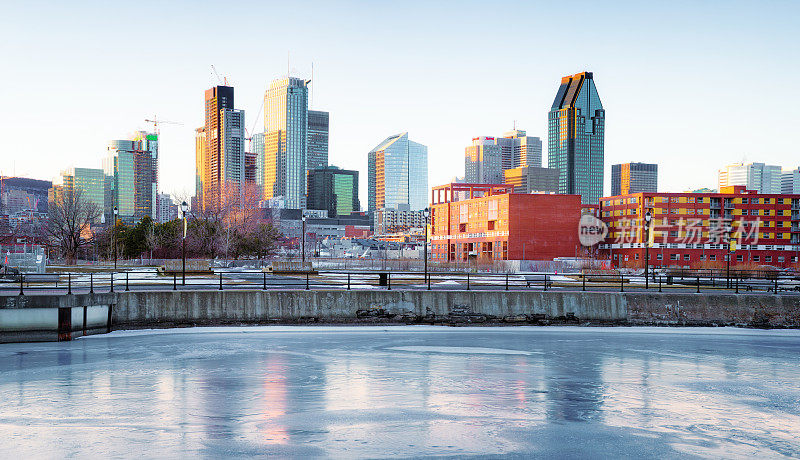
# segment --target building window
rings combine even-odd
[[[779,263],[783,263],[785,260],[784,256],[778,256],[777,260]]]
[[[738,262],[742,262],[743,260],[743,255],[740,254],[736,256],[736,261]]]
[[[639,260],[639,255],[640,254],[636,253],[634,258],[635,260]]]
[[[663,255],[661,254],[657,254],[656,259],[659,260],[663,260]]]
[[[714,261],[716,261],[716,255],[713,254],[709,256],[709,260]]]
[[[752,258],[754,262],[759,262],[760,260],[760,256],[756,256],[758,255],[754,256],[752,257],[754,258]]]
[[[690,259],[690,255],[688,254],[684,254],[684,261],[689,261]]]
[[[670,254],[670,260],[678,260],[678,254]]]
[[[765,262],[772,262],[772,256],[765,256]]]

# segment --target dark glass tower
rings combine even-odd
[[[548,167],[559,169],[559,194],[579,194],[583,204],[597,204],[603,193],[605,113],[593,80],[593,73],[585,72],[562,78],[560,86],[548,116]]]
[[[308,177],[308,198],[307,205],[308,209],[327,210],[329,217],[348,216],[355,211],[359,211],[360,205],[358,194],[358,171],[340,169],[334,166],[328,166],[321,168],[309,170]]]

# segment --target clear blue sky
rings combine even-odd
[[[499,135],[514,124],[546,141],[546,116],[562,76],[592,70],[606,111],[606,193],[612,163],[635,161],[659,163],[660,189],[671,191],[716,185],[716,170],[724,164],[744,159],[797,167],[800,163],[797,135],[800,124],[800,2],[509,2],[177,2],[7,2],[0,17],[0,100],[0,172],[49,179],[68,166],[99,167],[107,142],[148,126],[143,120],[153,116],[183,122],[184,126],[163,126],[161,151],[161,188],[169,193],[194,193],[194,129],[203,124],[203,91],[215,83],[211,63],[235,86],[237,107],[246,110],[248,130],[254,123],[268,82],[287,73],[287,52],[292,74],[308,78],[314,62],[314,108],[331,111],[330,162],[336,166],[361,170],[362,202],[366,205],[366,153],[387,136],[403,131],[429,147],[429,184],[438,185],[463,172],[464,148],[475,135]]]

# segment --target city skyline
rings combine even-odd
[[[303,19],[312,29],[306,38],[271,42],[248,27],[248,40],[265,42],[264,54],[257,63],[237,52],[213,53],[227,46],[225,38],[211,47],[196,20],[207,8],[190,9],[180,2],[161,9],[162,14],[147,26],[187,34],[177,45],[165,44],[162,37],[115,38],[80,5],[67,9],[55,4],[44,13],[36,11],[37,30],[49,32],[37,35],[28,30],[34,11],[25,5],[12,5],[2,22],[6,61],[13,75],[27,76],[5,87],[14,110],[1,116],[4,133],[10,133],[0,156],[1,174],[53,179],[64,168],[97,164],[109,139],[123,138],[128,132],[150,128],[143,120],[154,116],[184,124],[162,127],[160,143],[162,176],[159,190],[177,196],[193,194],[194,128],[202,124],[198,92],[219,83],[210,68],[213,63],[237,90],[238,107],[246,111],[245,127],[253,127],[268,82],[288,73],[310,79],[313,61],[312,108],[331,112],[329,163],[366,174],[365,153],[386,133],[406,131],[430,149],[430,185],[443,184],[459,172],[463,150],[473,136],[507,131],[516,124],[546,142],[546,115],[558,77],[587,70],[596,75],[606,109],[612,114],[606,139],[604,179],[610,176],[610,165],[635,159],[660,165],[660,189],[676,191],[716,185],[716,171],[723,165],[744,159],[796,169],[797,147],[777,128],[798,119],[783,103],[800,95],[790,80],[765,77],[793,72],[800,60],[792,44],[791,11],[771,5],[742,5],[721,11],[711,5],[697,5],[679,12],[666,6],[637,6],[615,19],[617,8],[586,4],[574,21],[585,25],[596,17],[604,21],[604,33],[592,48],[580,49],[555,43],[552,20],[564,12],[560,7],[511,4],[492,10],[473,3],[455,14],[445,5],[425,6],[418,20],[405,27],[417,36],[397,40],[371,23],[361,32],[333,33],[348,24],[383,15],[392,8],[362,4],[351,16],[317,4],[318,16]],[[537,32],[490,28],[501,33],[473,37],[460,30],[506,14],[509,7],[536,16]],[[473,56],[484,51],[505,59],[523,48],[533,55],[534,67],[518,67],[507,73],[469,67]],[[158,71],[151,74],[114,70],[130,50],[147,47]],[[31,141],[41,129],[41,113],[53,137],[80,136],[81,141],[52,152]],[[38,63],[27,59],[30,51],[60,70],[57,82],[48,79]],[[250,4],[232,10],[247,25],[260,7]],[[127,7],[97,7],[95,18],[125,12]],[[726,75],[712,86],[695,84],[700,75]],[[778,100],[763,100],[759,91],[768,85],[783,96]],[[375,59],[389,51],[405,58],[375,66]],[[360,34],[378,33],[383,46],[364,42]],[[63,24],[78,28],[92,20],[91,32],[69,33]],[[695,47],[697,38],[716,50],[713,57]],[[408,15],[399,11],[388,24],[407,23]],[[76,107],[73,98],[91,88],[93,93]],[[651,100],[659,106],[642,118],[643,105]],[[499,87],[512,89],[514,97],[497,98]],[[426,26],[443,21],[444,31],[430,32]],[[278,29],[298,27],[298,20],[289,20]],[[350,97],[356,91],[373,95],[361,100]],[[458,42],[464,45],[445,53],[442,47]],[[366,203],[366,181],[361,182],[360,199]],[[658,87],[656,100],[641,96]],[[758,73],[737,64],[746,59]],[[436,51],[415,49],[426,42]],[[331,37],[331,44],[319,44],[321,36]],[[638,43],[626,41],[635,31]],[[439,78],[447,85],[428,85]],[[609,195],[608,179],[603,194]]]

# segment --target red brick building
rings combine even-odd
[[[742,186],[722,187],[719,193],[640,193],[601,198],[600,203],[600,217],[609,227],[608,236],[599,249],[601,255],[610,256],[614,266],[629,267],[644,267],[646,237],[643,217],[647,212],[651,212],[650,265],[695,268],[723,266],[732,240],[735,246],[730,265],[751,268],[760,264],[781,267],[797,266],[800,249],[800,195],[770,194],[758,194]]]
[[[551,260],[558,257],[574,257],[582,253],[578,232],[581,211],[580,195],[526,194],[512,194],[513,186],[492,184],[465,184],[453,183],[432,188],[430,240],[432,261],[445,262],[475,258],[479,260]]]

